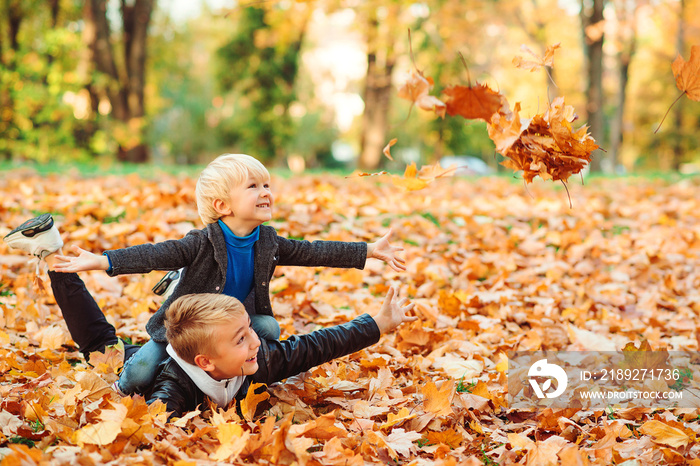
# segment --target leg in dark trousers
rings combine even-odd
[[[107,320],[94,299],[87,290],[84,283],[76,273],[63,273],[48,271],[54,296],[63,316],[73,340],[78,346],[87,361],[90,352],[98,351],[103,352],[107,346],[116,344],[119,340],[116,335],[115,329]],[[125,357],[128,357],[139,348],[131,344],[125,350]]]

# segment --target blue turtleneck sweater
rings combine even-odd
[[[254,245],[259,237],[259,227],[255,228],[252,233],[247,236],[243,237],[236,236],[226,224],[220,220],[218,222],[221,227],[224,234],[227,250],[227,275],[223,293],[227,295],[232,296],[243,302],[253,288],[254,269]]]

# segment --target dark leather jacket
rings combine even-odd
[[[146,273],[155,270],[177,270],[186,266],[184,274],[174,291],[163,303],[160,308],[148,321],[146,329],[153,340],[166,343],[164,322],[165,312],[172,302],[182,295],[198,293],[222,293],[226,281],[227,253],[224,235],[218,223],[213,223],[200,230],[192,230],[184,238],[152,244],[144,244],[105,252],[112,267],[108,274],[114,276],[123,274]],[[254,247],[254,287],[244,304],[250,314],[273,315],[270,297],[269,282],[277,265],[306,266],[319,266],[364,269],[368,245],[363,242],[315,241],[292,240],[279,236],[273,227],[261,224],[259,238]]]
[[[283,341],[271,340],[262,340],[258,354],[259,370],[254,374],[247,377],[234,399],[239,400],[244,399],[252,382],[270,384],[300,373],[339,357],[356,352],[377,342],[380,336],[380,332],[374,319],[366,313],[347,323],[318,330],[306,335],[295,335]],[[159,399],[166,404],[171,417],[181,417],[184,413],[194,410],[205,401],[205,395],[185,372],[172,358],[168,357],[161,365],[161,369],[152,391],[146,396],[149,403]]]

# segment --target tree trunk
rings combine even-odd
[[[683,111],[684,103],[682,99],[675,104],[674,109],[675,132],[676,136],[672,141],[672,152],[671,169],[678,171],[684,160],[684,152]],[[679,18],[678,29],[676,39],[676,43],[677,53],[682,55],[685,49],[685,12],[687,4],[685,0],[679,0]]]
[[[21,24],[24,18],[24,12],[20,0],[8,0],[5,5],[7,13],[7,25],[9,46],[11,51],[3,62],[7,69],[11,71],[15,70],[16,66],[17,54],[19,47],[18,36]],[[12,91],[4,85],[0,89],[0,122],[0,136],[7,137],[7,131],[11,130],[15,126],[14,121],[14,101]],[[5,160],[10,160],[13,155],[10,149],[4,149],[1,154]],[[0,56],[3,51],[0,47]]]
[[[10,0],[7,2],[8,22],[9,27],[8,31],[11,50],[16,51],[18,50],[18,35],[21,23],[24,16],[20,0]]]
[[[617,16],[621,24],[619,27],[621,37],[617,38],[621,44],[617,57],[618,69],[618,83],[617,104],[614,116],[610,126],[610,160],[614,169],[620,164],[620,152],[622,147],[624,136],[624,122],[627,88],[629,80],[629,68],[633,57],[636,52],[637,42],[637,12],[639,4],[636,1],[631,12],[627,10],[625,2],[616,3]]]
[[[592,0],[591,8],[587,8],[585,0],[581,0],[581,10],[580,15],[582,27],[584,50],[586,61],[586,73],[587,81],[586,98],[587,102],[586,107],[587,118],[591,134],[598,144],[602,146],[604,137],[604,119],[602,79],[603,71],[603,44],[604,40],[603,23],[603,11],[605,4],[605,0]],[[591,171],[601,171],[603,152],[597,149],[593,154],[591,165]]]
[[[117,66],[112,45],[112,36],[106,13],[106,2],[102,0],[90,0],[85,3],[85,17],[86,23],[84,36],[89,42],[92,62],[97,70],[107,75],[110,79],[105,91],[112,107],[112,115],[121,124],[120,132],[125,136],[118,140],[117,160],[139,163],[147,162],[149,156],[148,149],[143,140],[145,108],[144,103],[145,69],[147,33],[154,6],[154,0],[121,0],[121,9],[123,24],[123,35],[124,65],[122,69]]]
[[[360,168],[367,170],[373,170],[379,167],[381,160],[383,147],[387,144],[387,135],[389,124],[389,114],[392,91],[392,74],[396,59],[392,47],[388,45],[382,52],[383,64],[380,60],[380,52],[378,48],[379,22],[373,12],[368,21],[367,40],[368,49],[367,58],[367,71],[363,96],[365,106],[363,117],[361,144],[361,153],[359,163]]]

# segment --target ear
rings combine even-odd
[[[199,367],[205,371],[211,371],[215,369],[215,365],[211,361],[209,357],[201,354],[197,354],[194,359],[195,365]]]
[[[226,216],[233,215],[233,213],[231,209],[225,201],[221,199],[215,199],[213,202],[213,206],[216,212],[222,216]]]

